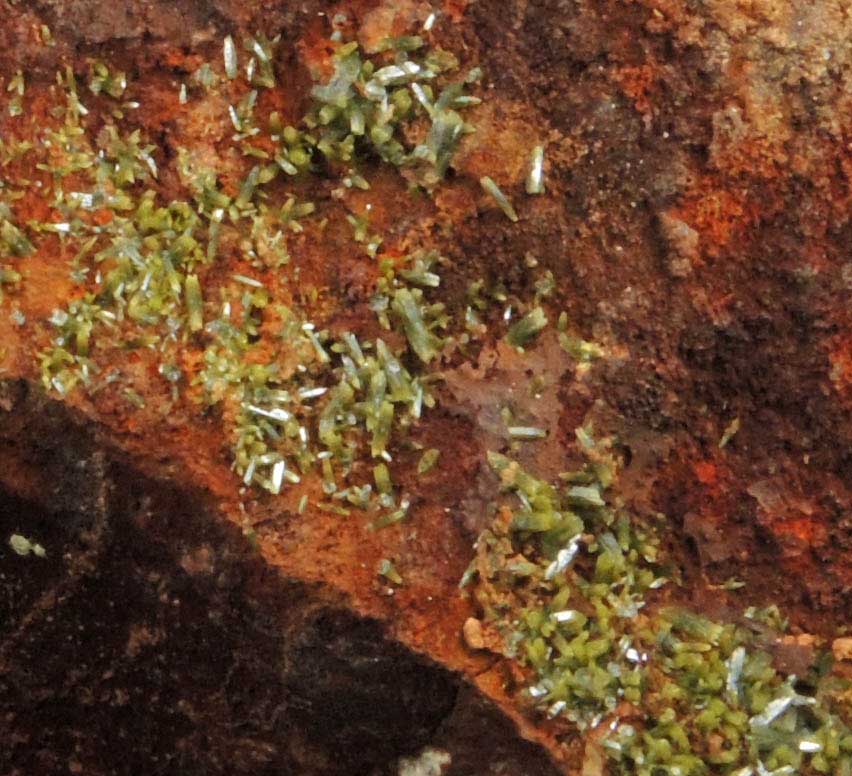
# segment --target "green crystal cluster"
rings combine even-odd
[[[645,525],[628,514],[617,498],[617,461],[606,444],[595,442],[587,429],[577,430],[578,445],[587,460],[580,470],[564,473],[556,485],[538,479],[505,456],[492,452],[488,459],[510,498],[501,508],[492,527],[479,536],[476,557],[464,579],[482,610],[485,621],[502,636],[504,654],[517,660],[528,670],[527,702],[550,717],[565,717],[582,730],[604,731],[599,740],[613,773],[635,776],[739,776],[820,773],[848,776],[852,771],[852,732],[839,715],[846,686],[828,675],[824,661],[805,677],[786,675],[774,666],[771,647],[785,626],[776,612],[746,611],[740,623],[716,622],[683,606],[666,605],[666,586],[671,586],[659,540],[662,524]]]
[[[260,92],[277,87],[277,40],[259,34],[243,39],[241,49],[229,35],[223,43],[223,71],[204,63],[180,89],[181,105],[215,94],[231,100],[226,114],[234,133],[230,140],[247,169],[235,192],[193,149],[178,149],[175,167],[187,197],[164,201],[159,191],[158,150],[132,122],[140,107],[126,74],[99,60],[89,62],[87,96],[69,66],[57,75],[51,121],[33,143],[3,146],[7,163],[33,154],[36,168],[50,177],[49,203],[57,218],[18,225],[6,201],[0,207],[0,258],[26,258],[46,239],[57,240],[77,289],[68,303],[49,317],[50,343],[38,354],[43,386],[63,396],[81,387],[92,396],[122,377],[121,369],[101,366],[119,351],[153,353],[174,402],[185,396],[222,417],[231,441],[233,468],[243,482],[275,494],[313,472],[320,476],[326,507],[345,514],[351,506],[381,512],[373,525],[394,523],[405,516],[409,500],[395,490],[388,467],[393,434],[404,432],[433,402],[428,368],[454,340],[444,333],[450,322],[442,304],[432,298],[440,285],[437,253],[424,249],[394,260],[381,256],[382,236],[368,233],[368,220],[349,214],[355,236],[377,265],[378,281],[368,305],[385,335],[366,339],[315,324],[305,300],[279,299],[268,275],[290,265],[289,238],[304,231],[306,219],[321,232],[324,223],[314,203],[300,200],[286,184],[333,176],[346,188],[369,190],[370,184],[356,168],[372,162],[413,169],[414,185],[431,189],[445,175],[462,135],[473,131],[459,113],[480,100],[464,93],[479,74],[451,79],[459,64],[450,52],[428,47],[419,36],[387,40],[373,56],[364,56],[356,43],[336,43],[331,80],[314,86],[306,115],[298,126],[285,125],[278,113],[258,110]],[[22,278],[17,268],[0,264],[1,288],[14,289]],[[33,182],[11,176],[3,183],[9,203]],[[122,394],[134,410],[147,406],[137,391],[127,384]],[[24,97],[23,79],[9,85],[16,101]],[[407,142],[422,124],[422,142]],[[224,262],[240,271],[221,271]]]

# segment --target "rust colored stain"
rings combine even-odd
[[[334,68],[333,63],[334,45],[330,38],[331,31],[329,28],[327,20],[323,18],[315,18],[309,25],[296,45],[302,60],[305,66],[316,80],[326,80],[333,74]]]
[[[823,523],[817,518],[800,517],[800,518],[783,519],[771,522],[773,532],[782,537],[792,537],[809,546],[818,546],[824,544],[827,537],[827,532]]]
[[[613,77],[624,93],[632,101],[636,111],[642,114],[649,114],[658,98],[656,94],[659,76],[657,67],[651,63],[641,65],[617,67],[612,70]]]
[[[697,184],[689,193],[685,194],[681,201],[673,210],[673,215],[699,232],[701,249],[712,257],[717,257],[733,242],[741,238],[747,231],[764,217],[772,212],[770,205],[771,200],[758,202],[747,193],[733,188],[720,186],[719,177],[711,174]]]
[[[453,22],[458,23],[464,19],[464,15],[467,8],[470,3],[476,0],[444,0],[443,7],[445,12]]]
[[[835,387],[842,395],[849,396],[852,391],[852,337],[840,343],[838,347],[829,353],[829,358],[831,365],[831,375],[832,381]]]
[[[715,464],[711,461],[697,461],[692,464],[693,470],[699,482],[705,485],[715,485],[717,481],[717,469]]]

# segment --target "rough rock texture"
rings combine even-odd
[[[282,576],[262,560],[238,530],[210,512],[206,496],[140,477],[119,452],[101,447],[62,406],[29,395],[23,385],[6,384],[3,395],[4,482],[12,483],[17,495],[0,494],[0,532],[37,534],[51,550],[43,562],[5,552],[0,577],[0,729],[4,742],[0,763],[7,774],[134,774],[147,771],[181,774],[394,774],[397,758],[431,744],[452,756],[452,775],[491,772],[556,773],[545,755],[523,740],[488,700],[441,666],[391,640],[378,620],[361,617],[329,586]]]
[[[420,224],[451,261],[445,285],[452,305],[478,277],[501,278],[512,292],[529,291],[531,259],[555,275],[557,301],[577,327],[616,354],[578,379],[561,371],[547,410],[555,456],[591,409],[598,428],[617,436],[626,461],[622,495],[639,513],[664,512],[672,522],[671,549],[683,562],[685,599],[780,604],[796,628],[831,637],[852,607],[852,348],[850,223],[852,15],[842,2],[478,0],[447,1],[435,29],[442,45],[485,70],[488,99],[473,119],[479,133],[466,141],[454,176],[429,205],[397,207],[403,183],[381,179],[377,224],[402,234]],[[411,520],[392,531],[369,533],[363,524],[320,512],[298,515],[291,501],[239,495],[216,424],[179,406],[167,415],[132,413],[108,392],[59,404],[39,397],[34,354],[49,338],[46,318],[68,290],[55,257],[39,255],[21,263],[22,287],[0,307],[0,366],[7,381],[0,396],[0,533],[36,533],[49,552],[46,561],[0,555],[0,769],[4,773],[378,773],[392,771],[396,758],[432,744],[453,754],[448,774],[549,774],[578,767],[545,726],[534,725],[512,704],[510,667],[465,647],[459,634],[473,609],[456,591],[492,487],[481,467],[490,409],[524,379],[514,364],[492,351],[475,376],[460,372],[417,433],[455,463],[451,471],[404,483],[415,495]],[[26,68],[34,92],[52,82],[57,63],[95,53],[116,58],[137,77],[152,106],[144,120],[168,150],[193,133],[176,104],[177,74],[190,47],[213,60],[225,31],[264,29],[283,33],[294,104],[304,96],[305,74],[298,67],[315,25],[341,8],[364,19],[374,3],[244,1],[106,3],[101,0],[4,3],[0,73]],[[325,253],[297,256],[338,306],[355,297],[365,271],[333,243]],[[531,142],[547,142],[547,196],[524,199],[519,194]],[[480,195],[477,179],[485,173],[516,197],[520,223],[512,225]],[[391,594],[375,577],[376,562],[391,555],[405,571],[406,584]],[[36,45],[35,30],[44,21],[55,31],[56,47]],[[736,593],[708,588],[732,575],[747,583]],[[723,448],[718,441],[735,417],[741,428]],[[11,303],[27,317],[24,327],[10,322]],[[168,392],[152,383],[150,407]],[[489,382],[488,392],[470,395],[476,381]],[[256,550],[242,533],[252,527]]]

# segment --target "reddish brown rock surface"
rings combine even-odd
[[[852,260],[850,223],[852,18],[838,3],[477,1],[445,3],[434,32],[443,47],[485,70],[485,102],[472,119],[479,129],[460,151],[456,172],[430,203],[399,207],[405,184],[398,176],[376,170],[374,223],[403,249],[424,234],[451,260],[444,272],[448,305],[459,305],[470,280],[500,277],[514,294],[531,291],[530,260],[556,277],[556,300],[580,330],[615,354],[579,378],[559,367],[543,414],[554,433],[540,463],[558,469],[575,427],[590,411],[599,429],[617,437],[626,462],[622,494],[638,513],[664,512],[671,522],[670,547],[684,567],[685,598],[719,599],[715,585],[733,575],[747,584],[729,595],[731,605],[778,603],[796,628],[829,637],[847,620],[852,600],[852,420]],[[0,534],[34,534],[49,551],[46,560],[0,556],[0,771],[11,774],[98,773],[392,773],[397,758],[431,745],[452,754],[447,774],[549,774],[577,769],[576,746],[564,748],[512,704],[511,668],[465,646],[461,628],[474,611],[457,589],[493,487],[482,469],[490,409],[524,379],[520,367],[493,349],[474,372],[459,370],[415,434],[454,465],[417,480],[412,456],[402,483],[415,497],[409,520],[391,529],[370,533],[362,520],[295,508],[296,498],[241,495],[217,424],[181,404],[162,414],[169,391],[136,363],[149,405],[135,413],[108,391],[59,403],[40,396],[35,355],[49,337],[46,317],[68,295],[67,267],[47,250],[20,262],[21,288],[0,306],[0,441]],[[277,3],[270,0],[107,3],[100,0],[5,3],[0,73],[24,69],[36,106],[65,60],[85,69],[86,56],[110,57],[131,73],[146,105],[144,123],[166,154],[202,138],[203,117],[183,116],[176,93],[182,73],[221,54],[221,37],[231,30],[283,32],[282,108],[298,116],[310,82],[305,68],[325,20],[339,9],[378,27],[391,3]],[[362,314],[347,304],[371,278],[333,223],[326,245],[301,244],[293,258],[323,290],[329,325]],[[523,168],[533,141],[547,143],[547,196],[522,198]],[[514,199],[522,219],[514,226],[481,195],[477,178],[489,173]],[[376,577],[376,565],[387,556],[404,570],[405,584],[392,591]],[[0,133],[26,132],[38,111],[15,123],[4,116]],[[53,29],[56,47],[36,43],[42,22]],[[735,417],[740,431],[721,449],[718,440]],[[23,327],[10,321],[11,304],[27,317]],[[426,4],[399,4],[416,18]]]

